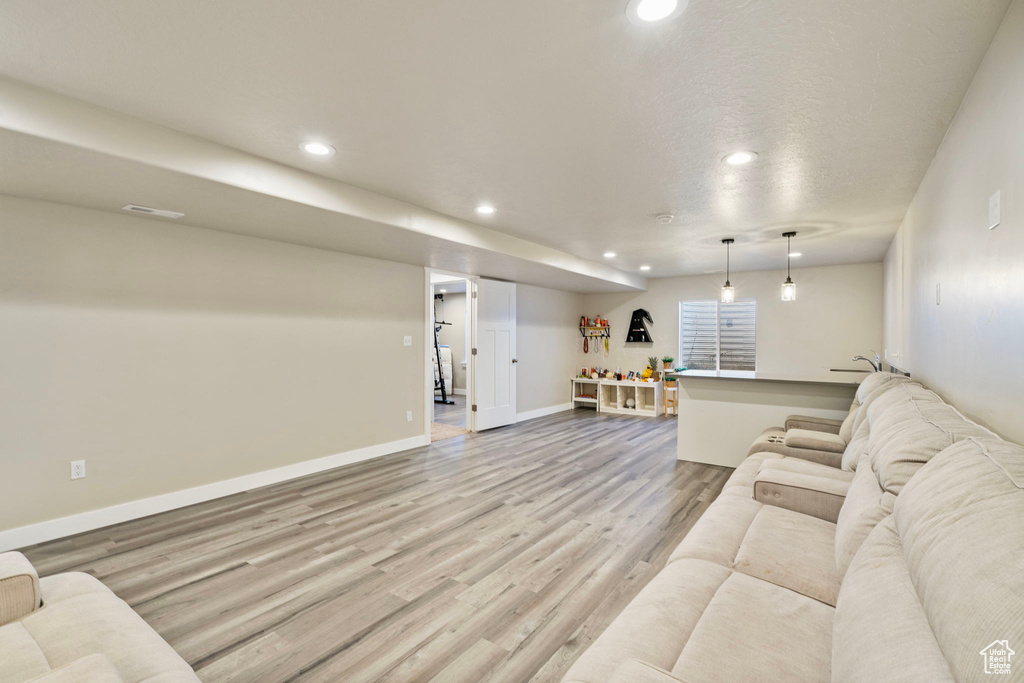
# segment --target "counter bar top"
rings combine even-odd
[[[758,381],[765,382],[780,382],[850,386],[858,385],[870,372],[835,372],[825,371],[820,373],[799,375],[778,373],[741,371],[713,371],[687,370],[685,371],[667,373],[666,378],[670,380],[678,379],[683,380],[692,378],[705,379]]]

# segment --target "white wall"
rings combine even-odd
[[[519,284],[517,288],[517,413],[522,414],[565,405],[570,398],[569,382],[574,373],[576,358],[576,341],[579,337],[578,325],[583,297],[577,294]]]
[[[797,285],[798,297],[795,302],[782,303],[780,296],[781,284],[786,277],[785,270],[732,273],[737,298],[756,298],[758,302],[757,323],[757,370],[784,373],[815,373],[835,367],[867,367],[865,363],[855,364],[849,360],[854,355],[867,355],[870,349],[881,351],[882,327],[882,263],[867,263],[793,270],[793,278]],[[725,274],[651,279],[649,291],[640,293],[583,295],[583,313],[591,318],[604,317],[611,321],[611,354],[582,354],[582,339],[576,334],[576,366],[620,368],[624,372],[646,368],[646,357],[671,355],[678,360],[679,301],[718,298]],[[632,311],[641,307],[652,314],[655,323],[648,326],[654,342],[650,344],[626,344],[625,339]]]
[[[420,268],[150,220],[5,197],[0,205],[0,488],[0,530],[183,489],[423,434],[423,272]],[[70,481],[69,461],[86,459],[88,477]],[[412,335],[415,344],[404,348],[403,335]]]
[[[467,387],[466,368],[464,364],[467,360],[466,349],[467,345],[466,330],[466,296],[465,292],[444,293],[444,298],[442,302],[434,302],[438,318],[450,323],[450,326],[442,326],[439,336],[440,343],[449,345],[452,351],[453,363],[453,384],[455,389],[465,391]],[[435,291],[443,285],[435,285]]]
[[[886,310],[885,345],[892,363],[903,368],[972,417],[1012,440],[1024,442],[1024,424],[1021,420],[1021,399],[1024,395],[1024,0],[1014,1],[916,195],[886,259]],[[988,198],[999,189],[1002,193],[1002,225],[988,231]],[[941,304],[936,303],[936,285],[941,285]]]

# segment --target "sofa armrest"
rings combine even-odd
[[[786,432],[792,429],[799,429],[829,433],[839,435],[843,420],[801,415],[792,415],[786,418],[785,427]]]
[[[0,626],[21,619],[40,607],[40,592],[38,575],[33,566],[23,554],[16,552],[0,553]]]
[[[787,457],[797,458],[839,469],[842,464],[842,453],[805,448],[798,448],[786,445],[785,439],[780,430],[780,434],[766,433],[761,435],[752,445],[748,452],[748,456],[754,455],[758,453],[773,453]]]
[[[754,499],[764,504],[783,508],[835,523],[837,520],[851,482],[835,478],[773,468],[765,468],[759,472],[754,481],[753,492]]]
[[[677,677],[665,670],[635,659],[627,660],[617,667],[609,680],[609,683],[687,683],[682,679]]]
[[[793,448],[801,448],[842,454],[846,450],[847,443],[840,436],[827,433],[800,429],[787,430],[784,442],[786,446]]]

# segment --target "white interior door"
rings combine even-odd
[[[516,423],[516,284],[480,278],[477,282],[477,296],[474,301],[476,323],[474,329],[476,354],[472,356],[475,362],[474,379],[475,431]]]

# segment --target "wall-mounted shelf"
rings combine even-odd
[[[610,337],[610,326],[580,326],[579,328],[582,336],[584,337],[603,338]]]

